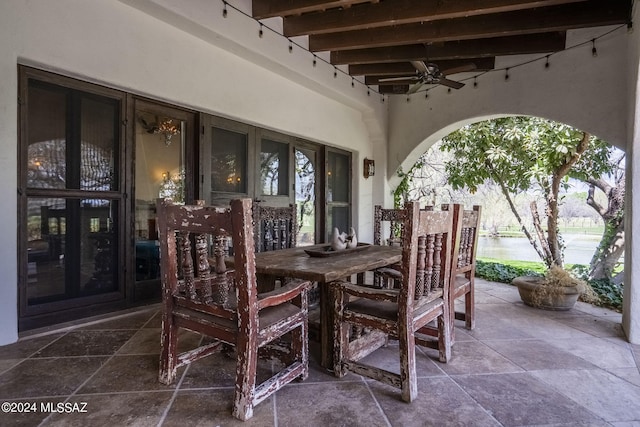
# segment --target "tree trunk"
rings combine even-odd
[[[587,204],[593,208],[603,219],[605,224],[605,229],[600,243],[591,260],[589,276],[592,279],[604,279],[611,280],[615,266],[622,255],[624,251],[624,209],[625,187],[625,177],[623,172],[616,177],[615,185],[613,186],[600,179],[592,179],[587,181],[590,185],[587,198]],[[602,206],[595,201],[595,187],[604,192],[607,197],[607,207]]]

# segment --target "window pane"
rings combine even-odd
[[[327,232],[328,230],[327,241],[330,241],[330,238],[333,231],[334,227],[338,228],[340,232],[349,232],[349,206],[332,206],[328,211],[329,218],[327,219],[328,225]]]
[[[28,119],[29,125],[27,163],[27,186],[31,188],[39,188],[62,189],[66,188],[66,120],[67,116],[66,105],[67,92],[40,87],[31,83],[28,98],[29,106]]]
[[[328,202],[349,202],[350,171],[349,166],[349,156],[329,151],[327,159],[328,159],[327,181],[328,187]]]
[[[261,172],[261,189],[262,195],[289,195],[288,189],[289,185],[288,178],[289,159],[288,152],[288,144],[278,142],[265,139],[262,139],[261,144],[260,162]]]
[[[27,301],[31,305],[114,291],[118,290],[117,245],[117,203],[109,200],[89,199],[36,198],[31,196],[28,200],[27,229]]]
[[[99,191],[117,191],[116,175],[114,173],[114,155],[117,151],[118,133],[118,103],[112,100],[92,97],[93,98],[83,98],[81,102],[81,147],[80,178],[80,189]]]
[[[245,134],[218,128],[213,128],[212,134],[211,155],[211,185],[212,191],[243,193],[247,193],[247,169],[246,165],[247,153],[247,135]]]

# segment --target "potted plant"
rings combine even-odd
[[[512,282],[518,289],[522,301],[527,305],[534,307],[550,310],[570,310],[581,295],[587,295],[590,288],[585,282],[574,277],[570,273],[558,266],[553,266],[546,271],[545,276],[523,276],[514,278]]]

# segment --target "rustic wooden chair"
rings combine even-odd
[[[462,205],[454,205],[453,209],[457,211],[455,216],[461,223],[459,234],[460,241],[458,255],[454,262],[456,265],[454,279],[452,282],[450,302],[451,304],[451,317],[458,320],[463,320],[467,329],[474,329],[475,325],[475,278],[476,258],[481,212],[481,206],[476,205],[470,210],[463,210]],[[464,311],[455,311],[454,302],[458,299],[464,297]],[[452,328],[452,342],[455,341],[454,331]],[[444,205],[441,209],[448,209],[449,205]]]
[[[253,208],[253,213],[254,235],[256,252],[264,252],[296,247],[297,220],[297,212],[295,203],[284,207],[263,206],[259,203],[254,203]],[[283,277],[265,276],[259,276],[259,292],[266,292],[274,289],[277,285],[285,283],[288,279]]]
[[[377,204],[374,208],[374,232],[373,243],[376,245],[401,245],[404,209],[384,208]],[[374,287],[387,287],[392,288],[398,285],[401,279],[399,266],[390,266],[377,269],[373,272],[374,276]],[[389,232],[389,236],[385,239],[382,232],[388,222]]]
[[[230,210],[198,205],[173,205],[170,200],[158,200],[157,205],[163,298],[161,347],[159,381],[165,384],[173,383],[178,368],[228,346],[234,346],[237,353],[233,416],[241,420],[252,418],[254,406],[296,378],[304,380],[308,376],[307,290],[310,282],[292,280],[285,286],[265,294],[257,294],[251,199],[232,200]],[[180,327],[214,338],[214,342],[185,353],[177,354],[177,338]],[[270,356],[278,356],[285,366],[269,379],[258,385],[256,377],[258,352]],[[225,264],[226,248],[229,237],[233,242],[234,270],[227,270]],[[289,335],[277,343],[273,342],[286,334]]]
[[[417,203],[411,202],[406,204],[403,222],[402,255],[402,278],[400,289],[381,289],[363,286],[344,281],[332,282],[331,287],[335,293],[334,308],[334,371],[336,376],[341,377],[349,371],[377,380],[400,389],[403,400],[409,402],[417,397],[417,386],[415,344],[438,349],[440,362],[448,362],[451,354],[450,332],[449,291],[453,255],[457,257],[453,210],[435,211],[421,211]],[[372,349],[359,343],[359,337],[354,337],[349,334],[354,325],[382,332],[399,341],[400,374],[364,363],[362,359]],[[433,321],[437,323],[436,338],[428,324]]]
[[[296,247],[297,222],[297,212],[295,203],[285,207],[278,207],[264,206],[260,204],[254,204],[253,209],[254,233],[256,252],[261,252]]]

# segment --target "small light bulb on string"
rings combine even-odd
[[[509,68],[506,68],[505,73],[505,81],[508,81],[509,79]]]
[[[355,80],[352,76],[351,86],[354,87],[355,87]]]
[[[412,98],[408,95],[406,99],[406,102],[409,103],[411,99]]]
[[[292,53],[293,51],[293,45],[290,39],[289,42],[289,48],[288,46],[289,53]]]
[[[474,81],[473,85],[475,89],[476,88],[478,87],[477,76],[474,76]]]
[[[452,91],[451,88],[448,88],[447,91],[448,94],[451,94]]]
[[[313,67],[316,67],[317,63],[317,59],[316,55],[314,55],[313,60]]]
[[[550,67],[549,56],[550,55],[546,55],[545,69],[548,69]]]
[[[334,78],[337,78],[338,74],[337,68],[334,66],[334,75],[333,73]]]
[[[429,95],[428,94],[428,90],[425,90],[425,99],[428,99]]]
[[[225,19],[226,18],[228,14],[227,7],[227,2],[225,1],[223,1],[223,6],[224,4],[222,15]]]
[[[592,39],[592,55],[593,57],[597,57],[598,55],[597,49],[595,45],[595,39]]]
[[[263,25],[261,22],[259,29],[259,33],[258,31],[259,38],[263,38],[264,33],[263,29]]]
[[[370,89],[368,85],[367,88],[367,96],[370,96]]]
[[[385,102],[385,98],[383,94],[381,97],[381,103],[384,103]]]

